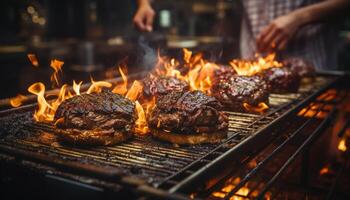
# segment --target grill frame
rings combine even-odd
[[[196,171],[181,182],[176,184],[176,187],[172,187],[168,189],[161,187],[162,184],[157,188],[147,185],[144,181],[132,176],[128,176],[119,170],[112,170],[98,167],[94,168],[88,165],[76,165],[75,163],[65,162],[44,158],[40,154],[29,152],[22,152],[15,148],[5,148],[1,145],[2,152],[16,157],[16,159],[20,158],[24,160],[28,160],[50,166],[54,166],[59,170],[65,171],[69,173],[92,177],[98,179],[109,181],[118,185],[126,186],[133,189],[133,191],[148,195],[153,195],[160,198],[166,197],[168,199],[188,199],[187,189],[193,190],[193,184],[199,183],[210,178],[206,175],[213,175],[217,174],[216,170],[224,163],[230,162],[239,153],[250,147],[259,140],[265,137],[271,137],[271,135],[266,135],[270,129],[277,125],[283,119],[299,111],[303,107],[309,103],[329,88],[333,86],[343,78],[344,74],[338,74],[334,75],[328,73],[319,75],[335,77],[335,80],[321,88],[293,106],[293,108],[288,108],[293,103],[285,104],[284,107],[280,107],[279,109],[287,108],[287,110],[286,112],[274,119],[253,135],[247,138],[225,152],[221,152],[221,156],[213,150],[210,152],[215,155],[213,161],[204,159],[207,155],[197,159],[197,160],[179,172],[170,177],[167,181],[188,169],[192,166],[199,162],[207,162],[207,164],[200,166],[201,169]],[[24,107],[23,109],[32,109],[36,104]],[[14,111],[13,110],[9,111],[1,112],[1,114],[7,114]],[[256,120],[258,121],[265,117],[265,115]],[[223,144],[222,144],[214,150],[220,149]],[[104,187],[103,183],[100,187]],[[21,109],[14,109],[17,111]]]

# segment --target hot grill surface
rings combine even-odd
[[[31,117],[31,112],[13,114],[13,116],[6,116],[6,118],[16,117],[15,121],[20,124],[12,124],[14,131],[7,131],[0,134],[2,138],[0,141],[0,150],[6,148],[14,148],[29,152],[35,152],[47,157],[60,159],[63,161],[71,161],[90,165],[103,167],[107,166],[121,170],[127,175],[135,176],[145,181],[153,186],[165,189],[169,189],[202,167],[254,134],[260,129],[268,125],[303,99],[321,88],[332,81],[334,78],[319,77],[311,84],[300,87],[299,93],[281,94],[270,94],[270,108],[268,112],[263,115],[228,112],[229,116],[229,128],[228,139],[221,144],[213,145],[202,145],[179,147],[166,143],[155,140],[148,136],[142,137],[137,137],[126,142],[114,146],[106,147],[83,148],[57,143],[50,132],[50,127],[38,125],[28,121],[28,116]]]

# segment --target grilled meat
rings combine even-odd
[[[149,125],[152,130],[153,136],[160,139],[168,141],[172,143],[181,144],[215,143],[226,137],[226,133],[228,126],[228,118],[224,113],[219,110],[223,107],[214,97],[210,97],[199,91],[190,91],[184,92],[174,91],[166,95],[160,97],[157,102],[155,108],[152,112],[149,118]]]
[[[290,69],[286,67],[277,67],[275,68],[271,68],[262,72],[261,76],[264,78],[268,85],[270,91],[274,93],[280,93],[297,92],[299,88],[300,82],[300,77]]]
[[[214,71],[214,82],[217,83],[222,80],[226,80],[231,78],[232,77],[236,75],[236,73],[232,67],[230,66],[221,66],[220,68]]]
[[[189,89],[189,85],[184,81],[178,79],[174,77],[157,76],[149,75],[149,76],[145,78],[142,82],[143,82],[143,95],[147,98],[154,96],[164,95],[172,91],[186,91]]]
[[[227,108],[233,111],[244,112],[246,111],[243,105],[244,102],[252,106],[256,106],[262,102],[268,105],[269,93],[267,84],[261,77],[257,76],[233,76],[233,77],[221,80],[213,85],[212,91],[212,95],[221,103]]]
[[[103,92],[95,94],[84,94],[73,97],[62,102],[55,113],[55,119],[57,127],[63,129],[66,134],[59,134],[64,140],[74,144],[93,145],[109,145],[124,141],[130,137],[136,117],[135,108],[135,104],[122,96],[105,90]]]
[[[316,72],[315,73],[315,69],[312,63],[300,58],[288,58],[283,61],[283,65],[288,68],[290,68],[293,72],[297,74],[301,77],[314,77]]]

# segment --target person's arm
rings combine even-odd
[[[152,8],[149,0],[137,0],[138,8],[134,17],[133,20],[134,23],[137,28],[142,31],[149,31],[149,32],[153,30],[153,21],[155,14],[154,10]]]
[[[307,24],[316,22],[321,21],[338,13],[344,11],[348,8],[350,4],[350,0],[326,0],[321,2],[300,8],[286,15],[277,18],[273,21],[262,31],[257,39],[257,44],[258,50],[264,52],[274,50],[283,50],[292,37],[294,36],[298,29]]]

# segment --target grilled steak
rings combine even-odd
[[[214,97],[210,97],[199,91],[190,91],[184,92],[174,91],[166,95],[160,97],[157,102],[155,108],[152,112],[149,118],[149,125],[152,130],[153,136],[160,139],[168,141],[172,143],[181,144],[215,143],[226,137],[226,133],[228,126],[228,118],[224,113],[219,110],[223,107]]]
[[[299,88],[300,82],[300,77],[290,69],[286,67],[278,67],[276,68],[271,68],[262,72],[261,76],[262,75],[267,83],[270,91],[274,93],[280,93],[297,92]]]
[[[222,80],[226,80],[231,78],[232,77],[236,75],[236,73],[232,67],[230,66],[220,66],[220,68],[214,71],[214,82],[217,83],[221,81]]]
[[[184,81],[178,79],[174,77],[157,76],[149,75],[149,76],[145,78],[142,82],[143,82],[143,93],[146,98],[154,96],[164,95],[172,91],[185,91],[189,89],[189,85]]]
[[[76,96],[66,100],[60,104],[55,114],[55,119],[57,127],[65,130],[65,132],[71,134],[58,134],[65,140],[71,143],[87,145],[109,145],[124,141],[130,137],[136,117],[135,106],[133,102],[120,95],[105,90],[103,92],[95,94],[84,94]]]
[[[301,77],[314,77],[315,75],[315,69],[312,63],[300,58],[288,58],[283,61],[283,65],[288,68],[290,68],[293,72],[297,74]]]
[[[212,91],[212,95],[221,103],[228,109],[233,111],[244,112],[246,111],[243,105],[244,102],[252,106],[256,106],[262,102],[268,104],[269,93],[267,84],[261,77],[257,76],[233,76],[233,77],[221,80],[213,85]]]

